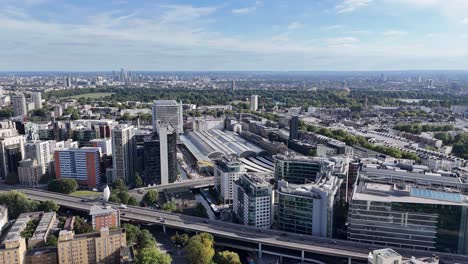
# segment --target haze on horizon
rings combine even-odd
[[[468,70],[468,51],[466,44],[468,37],[468,0],[322,0],[318,1],[302,0],[262,0],[222,1],[194,0],[156,1],[134,0],[130,1],[56,0],[1,0],[0,5],[0,71],[95,71],[125,68],[133,70],[162,71],[229,71],[233,70],[302,71],[433,70]]]

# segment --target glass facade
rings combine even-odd
[[[304,197],[287,194],[278,192],[278,210],[277,219],[278,229],[289,232],[307,234],[312,236],[313,224],[313,203],[314,199],[310,197]]]
[[[361,200],[353,200],[349,209],[349,225],[348,238],[355,241],[372,243],[392,247],[400,247],[424,250],[433,250],[445,252],[460,253],[466,253],[464,248],[466,215],[466,207],[455,205],[433,204],[423,204],[369,201]]]
[[[329,175],[332,170],[332,166],[327,162],[321,160],[307,159],[297,159],[284,157],[280,156],[275,156],[275,178],[276,182],[283,180],[293,184],[305,184],[314,182],[318,181],[321,177],[325,175]]]

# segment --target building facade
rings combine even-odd
[[[275,165],[275,170],[274,174],[276,182],[283,180],[293,184],[303,184],[312,183],[317,181],[323,177],[330,176],[334,170],[333,166],[334,166],[333,162],[329,161],[328,159],[309,157],[286,156],[282,155],[274,155]]]
[[[90,210],[90,213],[89,213],[92,218],[92,223],[93,229],[99,231],[103,228],[108,228],[112,229],[120,226],[120,214],[118,210],[113,208],[110,206],[105,206],[93,205]]]
[[[231,204],[233,199],[233,194],[234,182],[239,179],[240,175],[241,175],[247,172],[244,165],[237,159],[233,157],[228,157],[226,156],[217,161],[214,170],[214,185],[216,189],[223,199],[224,204]]]
[[[37,160],[37,162],[41,165],[42,173],[42,174],[46,174],[46,172],[48,172],[49,167],[52,160],[50,148],[50,142],[48,141],[43,141],[36,140],[32,141],[29,141],[25,143],[25,157],[26,159],[30,159]]]
[[[42,101],[41,92],[33,92],[29,95],[31,95],[31,100],[34,104],[34,109],[41,109],[42,107]]]
[[[253,111],[257,111],[258,109],[258,95],[251,95],[250,100],[250,110]]]
[[[169,123],[176,130],[178,134],[183,134],[183,116],[182,103],[179,103],[174,100],[157,100],[153,102],[152,111],[152,122],[154,131],[158,131],[158,122],[163,121],[161,122]]]
[[[20,185],[34,186],[39,184],[42,177],[43,176],[42,171],[43,171],[42,166],[38,164],[37,160],[27,159],[24,160],[19,162],[18,173],[18,177]]]
[[[154,133],[151,135],[145,138],[144,145],[144,172],[143,181],[147,184],[152,184],[163,185],[177,181],[177,134],[174,128],[170,124],[159,122],[158,127],[159,134]]]
[[[25,98],[23,94],[19,95],[15,95],[11,97],[12,104],[14,109],[14,112],[15,116],[27,116],[28,111],[27,110],[26,98]]]
[[[238,180],[234,182],[233,193],[233,211],[238,220],[245,225],[268,229],[272,225],[273,209],[272,205],[273,201],[272,190],[272,186],[261,177],[251,174],[242,174]]]
[[[76,235],[71,231],[62,230],[59,234],[58,245],[58,262],[61,264],[72,264],[76,263],[91,264],[97,263],[116,264],[120,263],[120,253],[121,249],[126,247],[126,234],[124,229],[109,230],[108,228],[103,228],[99,232]]]
[[[135,174],[136,144],[134,136],[134,132],[135,128],[132,126],[122,125],[117,127],[112,130],[112,148],[113,152],[112,156],[113,166],[113,179],[121,179],[128,183],[133,181]]]
[[[96,188],[101,184],[100,165],[100,156],[101,158],[100,148],[86,147],[85,148],[71,149],[64,149],[56,150],[54,155],[56,179],[60,179],[64,178],[77,180],[79,184],[92,188]]]
[[[327,178],[323,178],[317,183],[301,185],[290,184],[285,181],[279,181],[276,193],[278,197],[277,222],[278,229],[290,232],[316,236],[321,237],[332,237],[334,221],[334,213],[335,205],[339,198],[339,189],[343,181],[335,176],[331,176]]]

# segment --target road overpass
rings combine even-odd
[[[312,259],[317,255],[335,257],[347,259],[349,264],[355,261],[363,263],[367,260],[368,252],[373,249],[380,248],[383,246],[375,246],[343,240],[333,240],[297,234],[287,233],[276,230],[262,230],[255,228],[229,223],[155,210],[140,207],[128,206],[128,208],[122,211],[121,220],[158,225],[163,227],[163,229],[169,228],[194,232],[205,232],[213,234],[215,237],[234,245],[240,245],[254,249],[260,256],[265,252],[276,252],[277,255],[286,257],[291,256],[301,261]],[[42,201],[51,200],[55,202],[60,206],[83,211],[89,211],[91,206],[99,203],[94,201],[83,202],[81,198],[73,197],[61,194],[29,189],[18,189],[32,199]],[[468,263],[468,256],[440,253],[436,253],[445,263]],[[397,249],[399,253],[406,257],[416,256],[417,257],[430,256],[433,252]],[[1,190],[0,192],[5,192],[8,190]],[[116,203],[111,205],[118,206]]]

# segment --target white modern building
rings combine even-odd
[[[177,131],[178,135],[183,133],[183,116],[182,103],[179,103],[174,100],[157,100],[153,102],[152,113],[152,118],[153,130],[157,132],[158,127],[157,126],[158,122],[162,121],[171,124],[173,128]]]
[[[27,108],[26,99],[23,94],[19,94],[21,95],[13,95],[11,99],[14,110],[14,112],[15,116],[26,116],[28,112],[27,113]]]
[[[233,191],[233,211],[238,220],[245,225],[267,229],[271,227],[273,216],[273,205],[272,186],[260,176],[253,174],[244,174],[239,177],[239,180],[235,181]]]
[[[257,111],[258,109],[258,95],[251,95],[250,100],[250,110],[253,111]]]
[[[41,109],[42,107],[42,101],[41,92],[33,92],[29,95],[31,95],[31,100],[34,104],[34,109]]]
[[[91,146],[96,147],[100,147],[102,152],[102,154],[111,155],[112,155],[112,140],[109,138],[102,138],[98,139],[94,139],[90,141]]]
[[[113,175],[113,179],[121,179],[128,183],[133,180],[134,176],[135,169],[136,149],[136,144],[134,136],[135,127],[126,125],[121,125],[114,128],[111,133],[112,137],[112,143]]]
[[[216,161],[216,165],[214,169],[214,184],[216,189],[222,197],[225,204],[231,204],[233,199],[233,194],[234,182],[239,179],[240,175],[245,174],[247,171],[243,163],[235,158],[226,156],[221,159]]]
[[[42,174],[45,174],[49,169],[50,163],[52,160],[50,148],[50,143],[51,142],[47,141],[33,140],[35,141],[29,141],[25,143],[25,158],[28,159],[38,160],[36,161],[41,165],[42,169]]]

